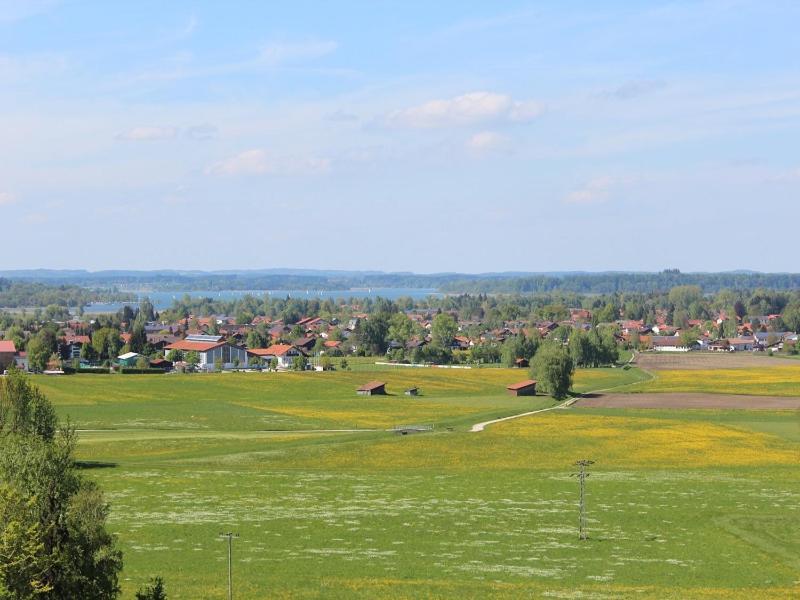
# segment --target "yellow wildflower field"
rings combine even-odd
[[[764,395],[775,396],[800,396],[800,362],[797,366],[790,366],[738,369],[688,370],[665,370],[654,373],[654,379],[628,386],[627,391],[668,392],[698,392],[728,394]]]
[[[702,421],[624,416],[584,415],[561,411],[552,411],[495,425],[480,433],[445,433],[386,439],[356,446],[326,448],[322,456],[296,457],[301,467],[308,458],[310,464],[323,464],[330,468],[386,469],[423,467],[449,469],[456,468],[513,469],[529,466],[542,469],[562,469],[580,457],[594,458],[606,469],[652,467],[662,469],[722,466],[792,465],[800,461],[800,447],[773,435]]]

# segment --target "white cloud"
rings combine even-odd
[[[13,204],[17,201],[16,197],[10,193],[6,192],[0,192],[0,206],[4,206]]]
[[[314,59],[333,53],[337,49],[338,43],[331,41],[315,41],[310,41],[289,43],[277,42],[270,43],[262,47],[259,58],[259,62],[269,66],[278,66],[290,62]]]
[[[272,156],[263,149],[251,149],[214,164],[206,169],[206,174],[224,176],[245,176],[272,174],[320,173],[330,171],[330,160],[326,158],[309,157],[299,158],[279,158]]]
[[[564,198],[564,202],[568,204],[595,204],[605,202],[608,198],[611,188],[618,182],[615,178],[608,176],[601,176],[589,180],[586,184],[570,193]]]
[[[490,131],[482,131],[471,136],[467,141],[467,148],[477,153],[482,153],[501,148],[508,144],[508,138],[496,132]]]
[[[450,99],[436,99],[417,106],[395,111],[388,115],[387,121],[395,125],[421,128],[454,125],[466,125],[490,121],[528,121],[540,115],[543,111],[542,105],[532,101],[517,101],[507,95],[483,91],[467,93]]]
[[[119,139],[135,141],[151,141],[173,139],[177,136],[178,132],[177,128],[171,127],[159,127],[146,126],[142,127],[135,127],[126,132],[120,134],[116,137]]]

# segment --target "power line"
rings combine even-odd
[[[232,568],[232,544],[233,538],[239,538],[239,534],[235,533],[227,532],[229,533],[220,533],[219,536],[222,537],[227,538],[228,544],[228,600],[233,600]]]
[[[585,470],[596,461],[585,459],[576,461],[573,465],[579,467],[579,472],[571,474],[571,476],[577,476],[579,481],[579,487],[580,491],[579,500],[579,540],[588,540],[588,529],[586,513],[586,507],[585,480],[590,474]]]

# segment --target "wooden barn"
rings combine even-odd
[[[507,390],[510,395],[517,396],[532,396],[536,395],[536,388],[537,380],[525,380],[520,382],[507,386]]]
[[[385,390],[386,383],[379,381],[372,381],[363,385],[356,390],[358,395],[365,395],[369,396],[374,395],[386,395],[386,388]]]

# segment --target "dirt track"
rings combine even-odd
[[[710,369],[730,369],[781,366],[792,366],[800,368],[800,360],[788,358],[770,357],[763,354],[755,354],[751,352],[721,353],[699,352],[677,353],[661,353],[649,352],[636,355],[635,364],[644,369],[656,371],[661,370]]]
[[[785,410],[800,409],[800,397],[785,397],[730,395],[691,393],[643,393],[641,394],[597,394],[578,400],[574,406],[578,408],[636,408],[673,409],[756,409]]]

